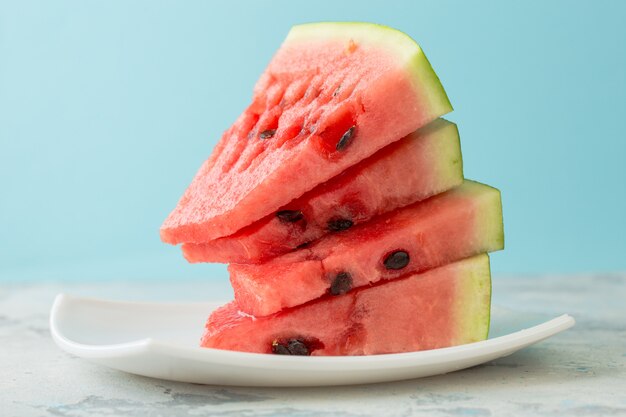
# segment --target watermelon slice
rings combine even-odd
[[[343,233],[328,235],[309,247],[289,253],[262,264],[231,264],[229,268],[231,282],[239,308],[246,313],[256,316],[264,316],[311,301],[329,293],[335,295],[343,294],[353,288],[403,276],[409,273],[428,269],[480,253],[502,249],[504,244],[500,194],[498,190],[476,182],[466,181],[461,186],[426,200],[378,217],[365,224],[359,225]]]
[[[232,235],[203,244],[184,244],[182,248],[188,262],[259,263],[290,251],[303,244],[317,239],[329,232],[337,232],[366,221],[375,216],[435,195],[461,184],[463,180],[462,160],[457,126],[442,119],[438,119],[425,127],[390,145],[336,177],[306,193],[301,197],[280,208],[278,217],[273,213]]]
[[[300,355],[361,355],[406,352],[439,348],[474,342],[486,339],[489,327],[491,286],[488,255],[483,254],[418,274],[371,287],[364,287],[340,297],[329,297],[270,316],[257,318],[241,313],[236,303],[232,302],[218,309],[209,317],[201,344],[205,347],[249,352]]]
[[[437,77],[419,46],[406,34],[387,27],[366,23],[318,23],[294,26],[255,86],[252,102],[231,127],[227,130],[209,158],[202,166],[176,207],[161,226],[161,239],[168,243],[202,243],[232,234],[271,213],[323,182],[451,110],[449,101]]]

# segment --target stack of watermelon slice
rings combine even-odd
[[[210,314],[201,344],[207,347],[240,351],[295,355],[361,355],[412,351],[456,345],[485,339],[489,328],[491,286],[488,253],[504,248],[500,194],[497,189],[464,179],[457,126],[439,117],[453,110],[444,90],[419,46],[405,34],[390,28],[367,23],[320,23],[294,26],[255,86],[252,103],[229,128],[161,228],[162,241],[180,245],[188,262],[227,262],[236,299]]]

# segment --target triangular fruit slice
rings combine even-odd
[[[473,181],[465,181],[462,185],[449,191],[373,219],[339,234],[328,235],[310,246],[273,259],[263,264],[230,264],[229,270],[236,301],[242,311],[255,316],[264,316],[314,300],[327,294],[340,295],[358,287],[443,265],[473,255],[502,249],[504,245],[500,192],[496,189]]]
[[[440,348],[479,341],[486,339],[489,327],[491,286],[488,255],[482,254],[418,274],[360,289],[339,297],[329,297],[270,316],[258,318],[242,314],[234,301],[215,311],[209,318],[201,345],[205,347],[250,352],[295,355],[363,355],[406,352]]]
[[[315,240],[328,233],[341,232],[357,224],[365,222],[375,216],[435,195],[461,184],[463,180],[462,160],[457,125],[442,119],[438,119],[425,127],[386,147],[325,183],[320,185],[273,213],[232,235],[203,244],[184,244],[182,248],[186,259],[191,262],[258,263],[290,251],[308,242]]]
[[[204,243],[233,233],[267,215],[379,150],[451,110],[451,106],[437,77],[420,48],[409,36],[390,28],[366,23],[319,23],[294,26],[255,86],[252,103],[224,134],[209,158],[202,166],[176,207],[161,227],[161,239],[168,243]]]

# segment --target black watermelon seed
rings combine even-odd
[[[396,251],[392,252],[386,256],[383,262],[386,268],[390,270],[397,270],[402,269],[407,266],[410,260],[409,254],[405,251],[401,250]]]
[[[327,227],[330,231],[335,232],[343,231],[348,229],[353,226],[354,222],[348,219],[339,218],[339,219],[328,220]]]
[[[310,242],[305,242],[301,244],[297,246],[296,245],[296,249],[298,249],[307,248],[310,244]]]
[[[276,215],[282,222],[287,223],[292,223],[296,222],[300,220],[304,217],[302,212],[298,210],[284,210],[276,212]]]
[[[272,353],[274,354],[285,355],[289,355],[291,354],[287,347],[277,341],[273,341],[272,344]]]
[[[352,279],[350,274],[346,272],[339,272],[334,279],[331,284],[330,290],[330,294],[335,295],[335,296],[344,294],[348,292],[352,287]]]
[[[356,126],[352,126],[344,133],[338,142],[336,146],[336,151],[341,151],[345,149],[350,143],[354,133]]]
[[[306,356],[311,355],[307,346],[303,341],[295,339],[292,339],[288,341],[287,348],[291,354],[292,355]]]
[[[267,129],[269,130],[262,131],[259,136],[262,140],[268,139],[274,136],[276,132],[276,129]]]
[[[310,351],[306,343],[301,340],[297,339],[290,339],[285,342],[280,342],[277,340],[272,341],[272,353],[282,355],[291,355],[306,356],[310,355]]]

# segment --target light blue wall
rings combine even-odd
[[[48,278],[144,278],[226,276],[223,266],[188,266],[175,248],[159,243],[158,227],[222,132],[247,104],[253,83],[292,24],[322,20],[362,20],[383,23],[404,30],[421,43],[442,80],[455,107],[450,119],[460,125],[467,176],[501,188],[504,198],[507,250],[493,257],[493,269],[500,273],[606,271],[626,269],[626,23],[626,3],[617,1],[483,2],[316,1],[244,2],[62,1],[0,1],[0,278],[13,280]]]

